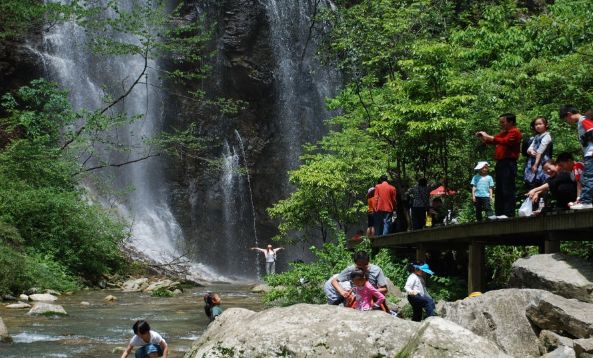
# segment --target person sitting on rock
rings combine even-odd
[[[414,264],[410,264],[408,270],[410,274],[407,280],[404,288],[407,294],[407,298],[413,309],[413,313],[412,320],[418,322],[422,321],[422,314],[423,308],[426,312],[426,316],[429,317],[434,315],[435,305],[434,301],[427,291],[425,282],[426,274],[432,275],[434,274],[426,263],[422,262],[418,262]]]
[[[351,307],[354,302],[354,295],[349,295],[346,300],[336,289],[332,284],[332,281],[339,276],[339,274],[335,274],[325,282],[324,287],[324,291],[326,295],[327,299],[327,303],[330,305],[339,305],[343,303],[345,307]],[[343,291],[351,292],[352,286],[349,280],[348,281],[338,282],[341,287]]]
[[[160,357],[167,358],[168,354],[168,346],[166,342],[160,334],[150,329],[150,326],[148,322],[144,320],[139,320],[134,323],[133,328],[134,335],[131,339],[128,346],[121,355],[121,358],[126,358],[129,353],[131,352],[134,347],[139,347],[135,353],[135,358],[155,358]]]
[[[350,281],[353,270],[359,269],[366,273],[368,278],[369,283],[385,296],[387,293],[387,280],[382,270],[379,266],[369,263],[369,255],[364,251],[360,251],[355,253],[353,257],[355,264],[348,267],[338,274],[337,276],[333,277],[331,283],[335,290],[339,293],[342,298],[341,302],[346,299],[350,299],[352,292],[343,288],[340,282]]]
[[[208,317],[210,322],[214,321],[216,317],[223,313],[220,305],[222,302],[220,295],[218,293],[214,293],[208,292],[204,297],[205,304],[204,308],[206,316]]]
[[[360,269],[355,269],[351,274],[351,281],[353,285],[352,291],[355,296],[355,299],[353,307],[358,310],[365,311],[373,309],[381,309],[381,306],[385,299],[384,295],[369,283],[367,273]]]

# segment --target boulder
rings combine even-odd
[[[123,283],[122,287],[122,291],[125,292],[137,292],[141,291],[145,288],[148,287],[148,278],[142,278],[138,279],[132,279],[127,281]]]
[[[220,356],[224,353],[225,357],[260,357],[280,356],[303,357],[393,357],[397,356],[416,357],[508,357],[492,343],[453,323],[440,318],[432,318],[422,323],[399,319],[378,311],[361,312],[337,306],[298,304],[288,307],[274,308],[259,312],[238,308],[227,309],[214,321],[186,354],[185,358]]]
[[[52,302],[57,300],[59,298],[55,296],[50,294],[33,294],[28,296],[31,301],[33,301]]]
[[[546,291],[529,289],[505,289],[487,292],[479,296],[456,301],[439,304],[438,312],[440,316],[452,321],[482,337],[486,338],[493,342],[507,354],[517,357],[538,357],[545,351],[525,314],[526,309],[530,306],[537,303],[545,297],[554,295]]]
[[[425,320],[423,324],[412,339],[408,343],[404,349],[398,353],[397,357],[439,358],[454,357],[487,357],[491,358],[500,357],[510,357],[501,350],[492,342],[482,337],[477,336],[472,332],[452,322],[439,317],[431,317]]]
[[[112,295],[109,295],[105,297],[104,300],[105,301],[109,302],[113,302],[117,301],[117,297],[116,297]]]
[[[27,303],[21,302],[17,302],[19,303],[10,304],[5,306],[6,308],[13,309],[18,309],[31,308],[31,305]]]
[[[62,306],[53,304],[39,302],[34,304],[30,311],[26,314],[31,315],[67,315],[67,313]]]
[[[569,299],[556,295],[551,294],[545,297],[527,309],[527,316],[534,325],[542,329],[558,332],[565,332],[576,338],[586,338],[593,337],[593,304],[583,302],[573,299]]]
[[[11,343],[12,341],[12,339],[9,334],[6,326],[3,321],[1,317],[0,318],[0,343]]]
[[[55,290],[49,289],[48,288],[45,292],[46,294],[50,294],[56,296],[61,296],[61,293]]]
[[[81,301],[80,304],[82,306],[90,306],[91,304],[89,302],[85,301]]]
[[[566,346],[561,346],[550,352],[543,355],[542,358],[577,358],[576,354],[574,349]]]
[[[564,255],[559,253],[553,254],[543,254],[519,259],[513,264],[510,285],[513,287],[543,289],[567,298],[574,298],[583,301],[593,303],[593,266],[587,261],[581,258]]]
[[[7,301],[16,301],[17,299],[17,298],[11,295],[7,294],[2,296],[2,300]]]
[[[168,279],[163,279],[165,280],[160,280],[152,283],[142,291],[147,292],[149,292],[156,291],[160,289],[174,290],[176,287],[180,285],[180,283],[179,282],[175,282]]]
[[[29,296],[25,294],[20,294],[22,295],[19,295],[18,299],[21,301],[27,302],[28,300],[29,302]]]
[[[561,346],[566,346],[572,348],[574,347],[574,343],[572,339],[560,335],[552,331],[546,330],[542,330],[539,335],[539,339],[548,352],[552,351],[556,349]]]
[[[265,293],[270,291],[271,289],[271,287],[266,284],[256,284],[251,290],[251,292],[258,293]]]
[[[577,355],[577,357],[581,357],[585,354],[593,354],[593,338],[590,338],[586,339],[578,339],[574,341],[574,349]]]

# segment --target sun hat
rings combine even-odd
[[[424,264],[422,265],[414,265],[415,268],[423,271],[428,274],[432,275],[435,273],[429,268],[428,264]]]
[[[479,161],[474,169],[475,170],[481,170],[484,166],[488,166],[489,165],[487,161]]]

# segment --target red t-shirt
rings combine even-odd
[[[582,162],[574,162],[572,173],[572,176],[575,182],[580,182],[581,176],[584,170],[584,166]]]
[[[510,159],[518,159],[520,152],[520,148],[522,135],[517,127],[513,127],[507,131],[502,131],[496,135],[495,135],[492,143],[496,145],[494,157],[495,160]]]
[[[383,212],[392,212],[395,210],[396,198],[396,191],[395,187],[391,185],[386,181],[382,182],[383,183],[375,185],[375,197],[374,195],[375,203],[375,210]]]

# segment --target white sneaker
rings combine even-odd
[[[589,209],[593,209],[593,204],[589,203],[588,204],[582,203],[577,203],[579,204],[575,204],[571,206],[570,205],[570,209],[575,210]]]
[[[486,217],[490,220],[497,220],[497,216],[496,215],[493,215]]]
[[[504,215],[500,215],[495,217],[498,219],[508,219],[508,216]]]

